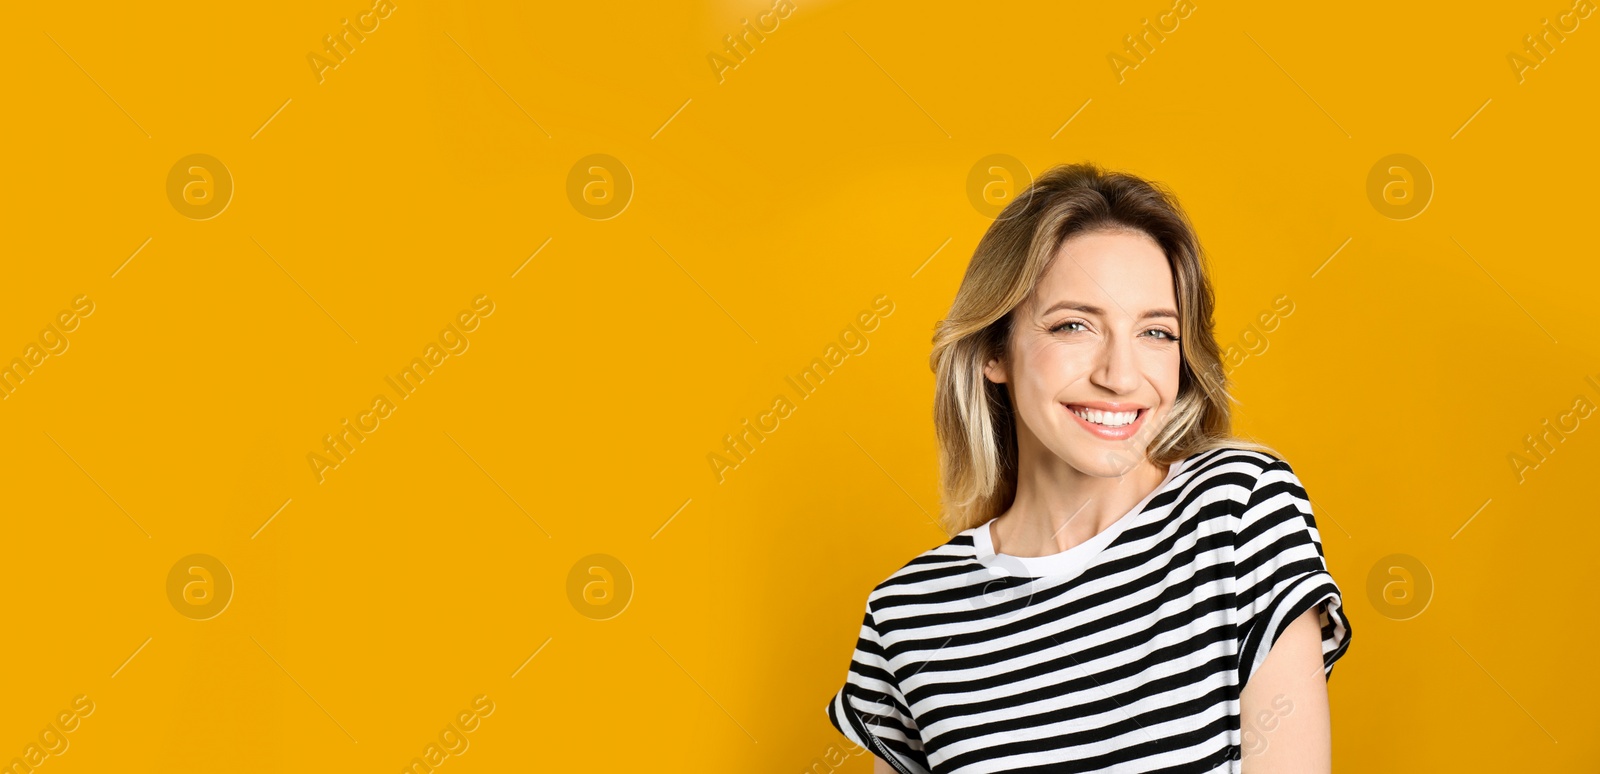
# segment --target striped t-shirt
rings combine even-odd
[[[1239,772],[1241,754],[1240,692],[1289,623],[1311,607],[1320,605],[1325,676],[1347,649],[1352,636],[1339,589],[1329,574],[1306,492],[1287,462],[1266,454],[1231,448],[1199,453],[1171,465],[1165,480],[1128,513],[1088,542],[1042,558],[995,555],[987,522],[915,557],[872,590],[846,681],[827,706],[828,718],[846,736],[906,774],[978,774],[982,772]]]

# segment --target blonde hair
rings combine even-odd
[[[1213,321],[1214,296],[1197,236],[1175,197],[1163,186],[1126,173],[1104,171],[1089,163],[1056,166],[1043,174],[1006,206],[978,243],[947,317],[936,325],[930,364],[936,375],[934,422],[938,439],[943,528],[952,535],[980,525],[1006,511],[1015,498],[1018,475],[1016,421],[1005,385],[989,382],[982,373],[984,362],[1004,355],[1013,311],[1031,295],[1064,241],[1073,235],[1097,232],[1145,233],[1161,247],[1172,270],[1180,322],[1180,381],[1176,400],[1165,423],[1143,452],[1153,465],[1168,465],[1196,453],[1228,446],[1272,453],[1271,448],[1232,435],[1227,383]]]

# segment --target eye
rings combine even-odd
[[[1167,330],[1160,328],[1155,328],[1145,331],[1146,334],[1160,334],[1151,336],[1153,338],[1175,342],[1180,340],[1178,336]]]
[[[1087,330],[1087,326],[1084,322],[1077,320],[1068,320],[1058,324],[1050,329],[1050,332],[1055,333],[1061,332],[1071,326],[1082,326],[1083,330]]]

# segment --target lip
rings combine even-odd
[[[1137,404],[1104,402],[1078,402],[1062,405],[1074,422],[1091,434],[1104,440],[1125,440],[1133,436],[1139,430],[1149,412],[1148,408]],[[1133,422],[1119,427],[1107,427],[1089,422],[1081,418],[1071,409],[1082,408],[1116,412],[1137,411],[1138,414]]]

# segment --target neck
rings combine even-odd
[[[1041,445],[1020,445],[1017,494],[1010,508],[993,522],[991,534],[996,552],[1025,557],[1055,554],[1082,544],[1113,524],[1141,501],[1163,481],[1168,469],[1143,459],[1120,476],[1108,477],[1089,475],[1071,466]]]

